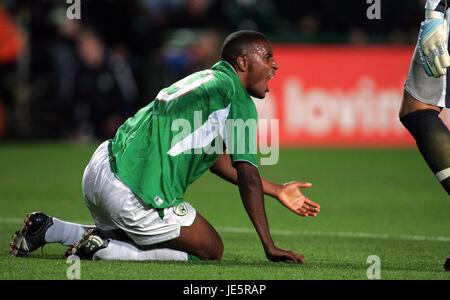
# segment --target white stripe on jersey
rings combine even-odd
[[[195,149],[200,149],[206,146],[210,143],[217,137],[221,137],[225,144],[227,140],[226,133],[226,119],[230,111],[230,103],[226,108],[220,109],[211,113],[208,117],[208,119],[203,125],[193,132],[174,145],[172,145],[171,149],[166,153],[172,156],[176,156],[188,150]]]

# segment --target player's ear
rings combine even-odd
[[[236,60],[237,66],[238,67],[240,71],[245,72],[248,68],[248,62],[246,57],[242,55],[240,56],[238,56]]]

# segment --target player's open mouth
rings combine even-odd
[[[275,75],[275,72],[270,72],[272,73],[269,73],[268,79],[266,81],[266,92],[270,91],[269,90],[269,81],[273,79]]]

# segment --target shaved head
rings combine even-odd
[[[237,58],[242,55],[248,54],[252,47],[254,47],[257,42],[270,42],[266,36],[259,32],[246,30],[241,30],[243,31],[238,31],[231,34],[226,38],[223,44],[221,52],[221,59],[228,62],[233,66],[236,67],[237,63]]]

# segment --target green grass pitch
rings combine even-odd
[[[450,273],[443,270],[443,261],[450,252],[450,201],[423,161],[416,149],[282,149],[278,165],[261,167],[262,175],[275,181],[303,180],[312,182],[315,187],[304,191],[307,196],[321,204],[321,213],[316,219],[304,219],[293,214],[272,198],[266,198],[266,208],[272,234],[277,245],[303,253],[307,260],[307,264],[273,263],[266,260],[259,240],[244,210],[236,188],[211,174],[207,174],[189,188],[186,197],[216,228],[224,240],[225,250],[223,262],[127,262],[83,261],[81,265],[81,279],[332,279],[367,279],[368,256],[377,255],[381,259],[381,279],[450,279]],[[90,216],[81,196],[81,178],[83,170],[96,146],[44,143],[10,144],[0,144],[0,279],[65,279],[68,265],[62,257],[66,247],[58,245],[46,245],[43,256],[39,250],[27,258],[9,257],[8,246],[12,233],[21,226],[22,219],[27,212],[40,210],[65,220],[89,222]]]

